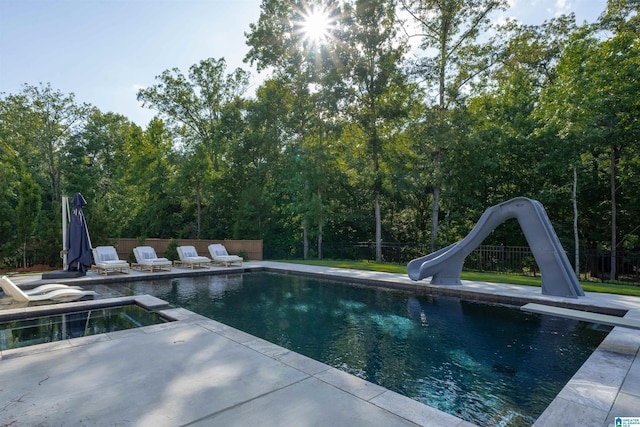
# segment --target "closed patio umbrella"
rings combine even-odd
[[[86,272],[90,267],[92,263],[91,252],[91,244],[85,218],[83,212],[83,207],[88,203],[80,193],[76,193],[72,200],[72,206],[68,231],[68,271],[77,271]]]

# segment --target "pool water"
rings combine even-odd
[[[252,273],[241,276],[184,278],[144,285],[132,285],[134,293],[150,293],[177,306],[191,310],[325,363],[481,426],[530,426],[600,343],[612,328],[576,321],[522,312],[518,308],[462,300],[450,297],[413,295],[409,293],[357,286],[320,279],[268,273]]]
[[[125,306],[96,309],[86,311],[76,312],[45,316],[0,323],[0,350],[4,350],[69,339],[123,330],[167,322],[158,314],[147,311],[136,305],[129,305]]]

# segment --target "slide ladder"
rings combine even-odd
[[[418,281],[427,277],[432,277],[431,283],[441,285],[461,285],[460,276],[465,258],[482,243],[491,232],[507,219],[516,218],[520,225],[542,275],[542,294],[547,295],[576,298],[585,295],[543,206],[540,202],[523,197],[518,197],[486,209],[471,232],[463,240],[425,256],[412,260],[407,266],[410,279]]]

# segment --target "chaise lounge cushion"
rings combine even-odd
[[[202,263],[211,262],[210,258],[198,255],[196,250],[194,246],[178,246],[177,250],[180,260],[184,262],[189,262]]]
[[[132,267],[141,269],[145,267],[150,269],[152,272],[156,269],[161,270],[166,266],[170,271],[172,266],[172,262],[166,258],[161,258],[157,257],[155,250],[149,246],[140,246],[133,249],[134,254],[137,263]]]
[[[93,254],[95,263],[94,267],[106,275],[109,271],[116,272],[129,273],[130,266],[128,262],[123,260],[120,260],[117,254],[116,249],[112,246],[99,246],[93,249]]]
[[[242,265],[243,259],[242,257],[235,255],[229,255],[225,247],[221,244],[212,244],[208,246],[208,248],[210,253],[214,261],[214,262],[223,264],[227,266],[233,263],[239,263],[239,265]]]
[[[171,262],[167,258],[161,257],[163,258],[157,257],[155,250],[149,246],[142,246],[134,249],[134,254],[138,263],[142,264],[151,263],[161,263]]]
[[[177,266],[186,266],[192,269],[196,267],[204,267],[209,268],[212,262],[210,258],[202,256],[199,256],[194,246],[179,246],[176,248],[179,257],[180,258],[173,263]]]
[[[93,249],[94,258],[96,265],[116,266],[117,265],[128,266],[128,261],[120,260],[114,247],[110,246],[99,246]]]

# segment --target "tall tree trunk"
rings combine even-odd
[[[574,218],[573,219],[574,244],[575,248],[574,252],[575,260],[574,264],[575,268],[575,273],[578,278],[580,277],[579,245],[578,224],[577,192],[577,169],[574,165],[573,172],[573,177],[572,198]]]
[[[309,249],[308,230],[308,222],[306,218],[303,221],[303,259],[307,260],[308,256]]]
[[[309,247],[308,226],[309,228],[308,220],[308,216],[307,212],[303,212],[303,260],[308,258]],[[305,197],[308,192],[309,184],[308,180],[305,180],[304,189],[305,187]]]
[[[322,248],[323,230],[323,226],[322,203],[322,194],[319,188],[317,192],[319,201],[318,224],[318,230],[317,245],[318,259],[321,260],[322,258]]]
[[[318,255],[318,259],[321,260],[322,258],[322,236],[323,228],[322,224],[319,224],[318,229],[317,247]]]
[[[439,126],[443,127],[445,122],[444,115],[447,108],[445,100],[446,92],[446,74],[448,62],[447,43],[451,27],[451,17],[448,19],[441,19],[440,35],[439,74],[439,89],[438,100],[440,114],[439,115]],[[437,239],[439,219],[439,202],[441,189],[440,174],[440,164],[442,160],[442,148],[438,147],[434,163],[435,168],[434,175],[431,238],[431,252],[435,251]]]
[[[433,192],[432,220],[431,233],[431,252],[434,252],[436,247],[437,234],[438,230],[439,202],[440,194],[440,187],[437,183],[434,187]]]
[[[374,206],[375,212],[375,220],[376,226],[375,224],[376,232],[375,230],[376,246],[376,261],[381,263],[382,259],[382,250],[381,246],[382,242],[381,229],[381,211],[380,206],[379,193],[376,193],[375,198]]]
[[[435,168],[434,179],[433,196],[432,215],[431,238],[431,252],[435,252],[437,239],[439,219],[439,202],[441,189],[439,179],[439,173],[441,157],[441,150],[438,150],[436,154],[435,163]]]
[[[370,104],[371,106],[370,125],[372,130],[371,144],[373,165],[374,185],[374,206],[375,228],[375,252],[376,262],[382,262],[382,232],[381,219],[380,196],[382,186],[381,183],[381,177],[379,173],[379,160],[380,142],[378,138],[376,123],[377,113],[375,99],[372,99]]]
[[[616,180],[615,176],[616,166],[616,148],[612,143],[611,148],[610,170],[611,192],[611,269],[610,280],[615,280],[617,276],[617,229],[617,212],[616,189]]]
[[[197,177],[196,180],[196,193],[197,215],[197,227],[196,238],[200,240],[201,230],[201,196],[200,181]]]
[[[580,240],[578,234],[578,172],[575,166],[573,168],[573,187],[571,190],[571,200],[573,203],[573,243],[575,247],[574,253],[575,259],[574,265],[575,267],[576,276],[580,279]]]
[[[375,193],[374,206],[375,228],[375,254],[376,262],[382,262],[382,247],[381,249],[382,240],[381,233],[382,235],[381,219],[380,196],[379,182],[378,169],[378,161],[377,152],[374,151],[373,164],[374,162],[374,174],[375,178],[374,189]]]
[[[575,260],[574,264],[575,266],[576,276],[580,279],[580,241],[578,235],[578,173],[575,166],[573,168],[573,187],[571,190],[571,200],[573,203],[573,241],[575,248],[574,252]]]

